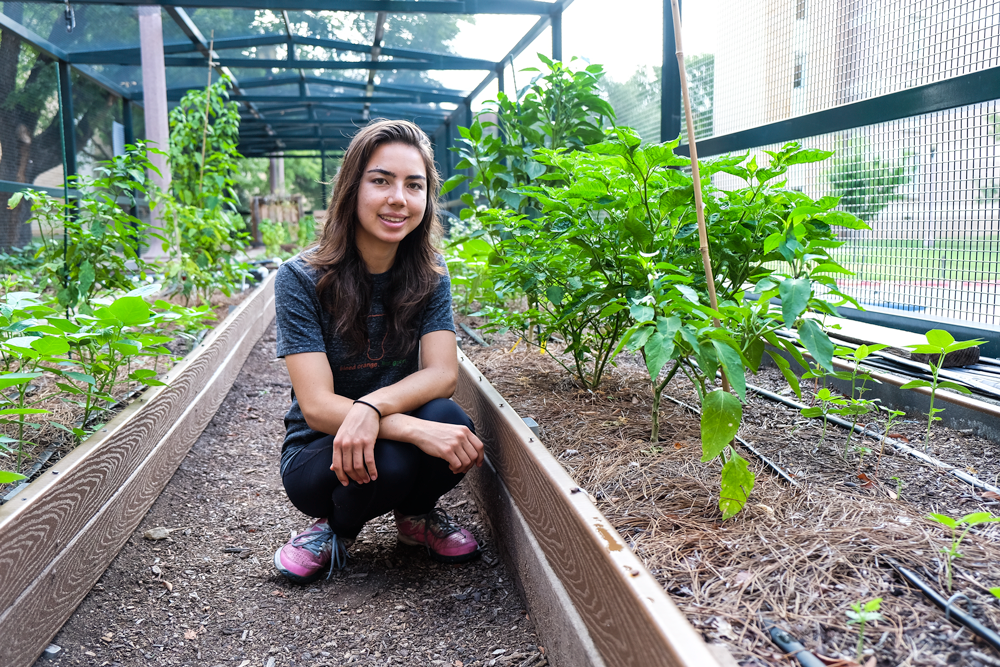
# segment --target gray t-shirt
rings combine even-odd
[[[368,318],[368,349],[359,355],[350,355],[348,344],[336,333],[328,310],[321,305],[316,290],[317,271],[300,257],[296,257],[279,267],[275,284],[275,300],[277,316],[277,357],[308,352],[326,352],[333,375],[335,393],[354,400],[383,387],[391,385],[418,370],[418,346],[405,356],[395,356],[385,345],[387,332],[382,294],[389,274],[371,274],[373,284],[371,309]],[[440,330],[455,331],[449,277],[446,271],[422,313],[418,336]],[[286,436],[282,451],[280,470],[283,475],[296,454],[307,445],[325,435],[308,428],[293,390],[291,406],[285,417]]]

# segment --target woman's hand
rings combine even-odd
[[[473,465],[481,466],[484,458],[483,443],[467,426],[426,421],[422,421],[412,441],[419,449],[428,454],[447,461],[452,472],[458,474],[467,472]]]
[[[380,419],[378,413],[370,407],[361,403],[356,403],[348,413],[334,437],[332,464],[330,469],[335,472],[340,482],[346,487],[350,479],[360,484],[377,479],[377,472],[374,457],[374,445],[378,435]]]

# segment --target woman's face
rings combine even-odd
[[[418,149],[410,145],[398,143],[382,144],[375,150],[364,170],[359,188],[357,212],[359,223],[356,233],[356,241],[362,256],[374,272],[389,269],[399,243],[422,222],[427,203],[427,177],[424,162]],[[386,257],[389,261],[389,266],[380,266]]]

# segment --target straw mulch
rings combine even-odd
[[[816,653],[848,659],[854,657],[858,629],[847,625],[850,604],[881,597],[884,620],[867,630],[865,646],[878,665],[1000,665],[1000,655],[945,619],[943,614],[898,578],[882,557],[890,556],[917,571],[939,589],[944,589],[944,568],[939,549],[948,545],[943,528],[922,518],[930,511],[941,511],[913,488],[903,495],[915,499],[893,500],[881,484],[872,490],[844,486],[828,478],[810,431],[771,430],[787,462],[794,461],[805,484],[797,489],[780,480],[744,451],[758,480],[745,510],[725,523],[717,507],[720,465],[700,463],[699,418],[669,402],[662,407],[663,434],[657,447],[649,444],[651,395],[644,369],[629,358],[608,374],[599,392],[580,391],[554,361],[523,345],[509,353],[515,339],[498,338],[488,350],[466,343],[464,350],[522,417],[532,417],[541,425],[543,441],[582,486],[708,641],[724,644],[742,666],[793,664],[765,635],[764,621],[777,622]],[[996,524],[964,540],[954,586],[970,599],[961,606],[992,628],[1000,628],[1000,605],[987,590],[1000,584],[1000,525]],[[775,405],[753,397],[744,426],[753,433],[753,416],[766,413],[791,424],[796,415],[781,418]],[[970,496],[967,485],[925,470],[913,480],[932,479],[948,493]],[[692,405],[696,400],[690,386],[676,381],[667,392]],[[841,475],[844,462],[830,460],[832,475]],[[916,467],[915,461],[896,458],[892,465]],[[757,443],[769,436],[754,432]]]

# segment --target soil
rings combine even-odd
[[[650,444],[652,395],[645,369],[635,358],[622,354],[597,391],[581,390],[554,360],[508,335],[487,336],[489,349],[467,342],[462,349],[521,415],[539,422],[543,442],[586,491],[708,642],[723,644],[743,666],[794,664],[767,637],[763,625],[776,622],[817,654],[854,660],[859,630],[847,624],[851,604],[882,597],[882,619],[865,631],[865,651],[879,666],[1000,665],[1000,654],[955,624],[897,576],[884,559],[888,555],[917,572],[939,590],[946,590],[942,549],[951,543],[947,529],[924,518],[933,511],[957,517],[976,511],[998,511],[1000,502],[951,476],[886,447],[880,458],[878,443],[855,436],[845,454],[846,431],[831,425],[823,439],[821,421],[804,419],[797,411],[755,395],[749,397],[739,435],[793,476],[800,487],[789,486],[748,452],[741,450],[757,480],[744,511],[726,522],[717,507],[720,463],[701,464],[699,416],[666,399],[661,409],[661,441]],[[1000,524],[991,524],[965,537],[956,566],[954,589],[968,597],[955,603],[993,629],[1000,629],[1000,603],[987,589],[1000,586]],[[1000,444],[935,425],[928,453],[993,483],[1000,472]],[[926,416],[909,414],[890,431],[922,450]],[[665,393],[683,405],[698,405],[692,385],[682,378],[674,380]],[[748,382],[777,391],[792,392],[776,370],[767,368]],[[808,405],[814,388],[803,383]],[[870,423],[876,431],[885,421]]]
[[[484,557],[465,565],[444,565],[431,560],[423,549],[397,544],[391,515],[369,522],[352,548],[347,568],[309,586],[294,585],[275,572],[271,556],[288,538],[312,522],[289,504],[277,471],[291,384],[283,362],[276,358],[273,324],[255,347],[222,406],[131,538],[53,641],[62,651],[39,666],[225,665],[235,667],[267,667],[345,665],[541,666],[547,663],[511,576],[498,560],[474,502],[461,485],[441,499],[440,505],[478,537]],[[143,535],[155,526],[170,529],[169,538],[153,541]]]

